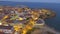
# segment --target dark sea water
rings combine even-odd
[[[25,5],[31,8],[45,8],[50,9],[54,11],[55,11],[56,15],[56,17],[48,19],[45,20],[46,24],[51,27],[55,28],[56,30],[60,31],[60,3],[43,3],[35,2],[37,3],[33,2],[35,3],[31,2],[11,2],[7,1],[9,2],[4,1],[6,2],[2,1],[1,0],[0,5],[4,5],[4,6],[6,5],[10,6],[8,5],[12,6],[21,5]]]

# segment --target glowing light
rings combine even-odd
[[[20,17],[19,20],[23,20],[24,19]]]
[[[1,25],[2,25],[1,21],[0,24]]]

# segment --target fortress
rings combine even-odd
[[[55,16],[55,13],[52,10],[49,10],[49,9],[44,9],[44,8],[43,9],[32,9],[27,7],[19,7],[17,6],[17,7],[12,7],[12,6],[0,6],[0,25],[1,27],[0,28],[3,27],[2,29],[3,29],[2,32],[7,34],[27,34],[28,31],[33,29],[33,28],[42,28],[43,30],[44,26],[45,26],[45,22],[44,19],[50,18]],[[9,27],[12,26],[12,29],[9,30],[14,31],[9,33],[7,32],[3,32],[4,29],[4,27],[7,28]],[[6,27],[7,25],[8,27]],[[4,27],[3,26],[4,26]],[[8,31],[8,30],[7,31]],[[32,34],[32,33],[31,34]]]

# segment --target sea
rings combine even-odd
[[[28,6],[30,8],[44,8],[52,10],[56,13],[56,16],[54,18],[50,18],[45,20],[46,25],[48,25],[48,26],[53,28],[57,30],[58,31],[60,31],[60,3],[48,3],[36,2],[17,2],[5,1],[0,1],[0,6],[14,6],[21,5]]]

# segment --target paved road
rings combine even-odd
[[[42,29],[37,29],[30,34],[60,34],[60,32],[54,31],[56,30],[49,28],[51,27],[44,26],[46,27],[40,28]]]

